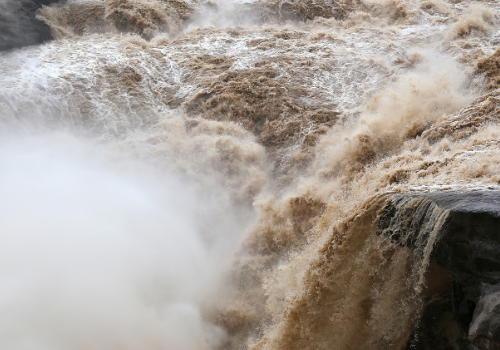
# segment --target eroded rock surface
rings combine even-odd
[[[496,292],[487,295],[481,299],[477,305],[469,331],[469,338],[475,346],[471,347],[475,350],[485,349],[492,350],[496,350],[500,349],[500,292]]]
[[[424,304],[424,308],[416,328],[408,344],[407,349],[500,349],[500,268],[500,192],[486,190],[482,191],[459,192],[449,191],[401,195],[393,198],[384,210],[380,223],[382,235],[401,245],[411,248],[423,257],[424,264],[428,264],[424,287],[421,292]]]

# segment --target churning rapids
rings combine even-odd
[[[470,196],[479,202],[471,212],[491,208],[500,186],[500,2],[491,0],[65,0],[40,6],[35,15],[53,40],[25,47],[5,47],[0,58],[0,348],[8,350],[209,350],[380,349],[499,349],[500,328],[481,333],[475,305],[487,305],[496,294],[477,304],[487,291],[500,291],[500,273],[477,278],[477,290],[440,260],[444,230],[458,220],[455,207],[435,193]],[[431,325],[424,322],[430,305],[439,299],[440,321]],[[0,0],[4,20],[18,14],[8,0]],[[480,246],[487,251],[500,262],[500,238],[494,243]]]

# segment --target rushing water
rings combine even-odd
[[[44,44],[0,53],[0,214],[2,243],[0,247],[0,347],[7,349],[98,349],[403,349],[418,318],[427,262],[410,250],[398,249],[372,232],[386,193],[466,188],[496,188],[500,181],[499,120],[500,94],[497,90],[500,7],[497,1],[439,0],[202,1],[190,0],[71,0],[42,8],[37,14],[49,24],[56,40]],[[436,208],[432,215],[437,226],[444,214]]]

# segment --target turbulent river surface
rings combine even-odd
[[[500,178],[500,3],[493,0],[69,0],[42,7],[36,15],[50,26],[54,40],[38,45],[0,52],[0,283],[0,348],[16,350],[283,349],[405,349],[421,313],[431,239],[421,247],[423,254],[396,248],[394,243],[372,234],[385,193],[418,193],[441,190],[498,189]]]

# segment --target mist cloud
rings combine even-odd
[[[174,175],[159,175],[135,164],[110,163],[106,150],[66,135],[53,135],[49,137],[25,137],[0,143],[0,240],[0,348],[15,350],[74,349],[205,349],[206,328],[199,313],[198,305],[215,277],[209,249],[204,243],[197,227],[196,195]]]

